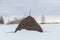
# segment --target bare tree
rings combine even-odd
[[[0,16],[0,24],[4,24],[4,20],[2,16]]]
[[[42,15],[41,22],[43,24],[45,24],[45,17],[46,16]]]

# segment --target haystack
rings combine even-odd
[[[40,25],[36,22],[34,18],[30,16],[29,16],[25,18],[24,18],[18,26],[15,31],[16,32],[19,30],[23,29],[36,31],[43,32],[43,31]]]

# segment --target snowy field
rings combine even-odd
[[[0,23],[0,40],[60,40],[60,24],[40,24],[44,31],[43,33],[38,32],[36,31],[32,31],[22,30],[15,33],[14,32],[16,28],[18,25],[17,24],[11,25],[1,25]]]

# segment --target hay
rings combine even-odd
[[[43,32],[43,31],[40,25],[36,22],[34,18],[30,16],[29,16],[25,18],[24,18],[18,26],[15,31],[16,32],[19,30],[24,29],[28,30],[32,30],[36,31]]]

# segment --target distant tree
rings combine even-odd
[[[18,20],[15,16],[15,20],[18,21]]]
[[[45,22],[45,17],[46,16],[42,15],[41,22],[43,25]]]
[[[4,24],[4,20],[2,16],[0,16],[0,24]]]

